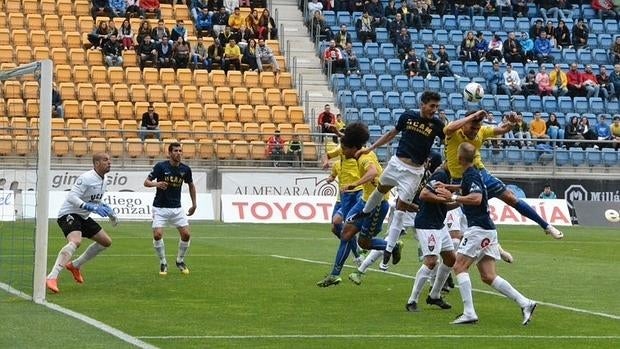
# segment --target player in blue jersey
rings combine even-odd
[[[144,183],[144,187],[157,187],[153,205],[153,246],[160,260],[160,275],[167,275],[167,264],[163,236],[163,228],[168,224],[176,227],[180,234],[180,238],[176,260],[176,267],[184,274],[190,274],[184,259],[190,244],[190,232],[188,220],[181,204],[181,192],[183,183],[188,183],[192,205],[187,212],[187,216],[193,215],[197,207],[196,202],[196,189],[192,177],[192,172],[189,166],[181,163],[182,153],[182,148],[180,143],[175,142],[170,144],[168,148],[169,160],[157,163],[153,168]]]
[[[424,164],[430,154],[431,148],[436,137],[444,140],[444,123],[435,116],[440,104],[441,96],[435,91],[424,91],[421,97],[420,111],[408,110],[401,115],[394,129],[383,135],[373,144],[369,147],[358,151],[358,156],[374,150],[392,141],[398,133],[402,133],[396,153],[390,160],[379,180],[379,184],[370,197],[362,211],[357,215],[350,217],[351,220],[357,220],[369,215],[380,203],[385,195],[394,187],[398,189],[399,200],[408,203],[412,203],[424,172]],[[400,249],[394,250],[403,225],[403,219],[406,209],[405,204],[397,204],[390,226],[387,238],[388,244],[384,253],[383,265],[387,265],[393,251],[400,254]]]
[[[505,280],[496,273],[496,260],[500,259],[497,233],[496,228],[488,212],[488,195],[480,171],[473,166],[476,153],[476,147],[469,143],[461,143],[457,151],[459,162],[464,170],[462,180],[460,185],[461,195],[440,192],[439,196],[463,205],[463,211],[468,223],[468,227],[465,232],[458,249],[454,270],[464,305],[464,312],[451,323],[456,324],[468,324],[478,322],[478,317],[473,306],[472,286],[468,272],[470,265],[476,262],[482,281],[486,283],[508,298],[518,303],[521,308],[523,317],[522,325],[528,324],[536,307],[536,302],[525,297]]]

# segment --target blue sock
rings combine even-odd
[[[350,240],[349,241],[349,247],[355,258],[358,258],[360,255],[358,249],[357,238],[356,236],[352,236],[354,237]]]
[[[515,208],[519,213],[528,218],[534,221],[540,226],[544,229],[546,229],[549,225],[545,220],[536,213],[536,211],[525,202],[523,200],[519,199]]]
[[[349,241],[345,241],[341,240],[340,243],[336,256],[335,262],[332,270],[331,275],[337,276],[340,275],[342,269],[347,258],[351,250],[350,251]]]
[[[339,224],[334,223],[333,226],[333,232],[336,237],[340,238],[343,228],[344,224],[342,223],[337,223]]]
[[[374,250],[385,250],[387,245],[387,241],[383,239],[379,238],[373,238],[371,241],[371,248]]]

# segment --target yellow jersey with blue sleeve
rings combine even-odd
[[[357,181],[361,178],[358,168],[358,161],[354,158],[347,159],[342,153],[340,146],[326,153],[329,159],[340,157],[340,171],[338,176],[339,186],[342,187],[346,186]],[[363,189],[361,185],[351,191],[358,191]]]
[[[383,169],[374,151],[372,151],[367,154],[360,156],[357,161],[360,178],[365,174],[373,164],[377,170],[377,175],[373,181],[368,182],[363,185],[363,189],[362,198],[366,202],[370,196],[375,189],[378,182],[378,180],[382,173]],[[384,196],[384,200],[389,200],[389,192]]]
[[[479,169],[484,169],[484,165],[482,162],[480,154],[480,150],[485,140],[494,137],[495,135],[493,126],[482,126],[476,135],[473,139],[468,138],[461,129],[458,130],[451,135],[446,137],[444,150],[451,179],[462,179],[464,170],[458,160],[458,146],[462,143],[470,143],[475,147],[476,151],[473,163],[475,168]]]

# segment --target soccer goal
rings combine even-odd
[[[0,185],[0,289],[12,294],[41,303],[45,301],[45,280],[47,265],[48,216],[50,176],[52,96],[53,64],[51,60],[45,60],[7,69],[0,70],[0,81],[3,85],[3,95],[0,99],[0,108],[6,108],[6,113],[0,115]],[[23,151],[24,147],[29,147],[22,156],[18,155]],[[26,89],[30,90],[30,95],[26,97]],[[23,160],[24,158],[35,159],[30,161]],[[27,99],[32,97],[33,90],[35,99]]]

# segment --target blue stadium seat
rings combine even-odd
[[[483,31],[487,30],[487,26],[485,17],[483,16],[473,16],[472,19],[472,29],[476,31]]]
[[[529,33],[530,25],[528,18],[520,17],[521,18],[517,18],[516,24],[517,26],[517,30],[521,32],[524,32]]]
[[[587,49],[581,49],[577,50],[578,61],[582,64],[586,65],[587,64],[592,64],[593,60],[591,50]]]
[[[391,113],[390,109],[386,108],[378,108],[376,111],[376,120],[379,125],[383,127],[384,126],[392,124]]]
[[[355,26],[357,22],[357,20],[363,16],[363,13],[359,11],[358,11],[351,13],[351,25]]]
[[[359,69],[362,75],[363,74],[369,74],[372,72],[370,59],[366,58],[359,58],[358,61]]]
[[[417,43],[415,42],[419,41],[419,33],[417,29],[413,28],[408,28],[408,32],[411,38],[412,42],[413,43]]]
[[[595,44],[598,42],[598,36],[595,34],[590,33],[588,36],[588,42],[590,45],[591,46],[596,46],[592,48],[605,48],[603,47],[599,47]],[[591,43],[593,44],[590,44]]]
[[[457,58],[458,56],[458,51],[457,47],[449,42],[445,45],[446,51],[446,52],[450,58]]]
[[[390,75],[385,74],[383,75],[378,76],[378,81],[379,89],[384,92],[394,91],[393,90],[393,83],[392,76]]]
[[[382,91],[378,91],[374,90],[376,91],[370,91],[369,95],[369,99],[371,107],[375,108],[379,108],[384,106],[385,104],[384,94]]]
[[[488,152],[488,156],[491,163],[496,165],[501,164],[505,161],[505,153],[504,149],[500,149],[482,148],[487,150]]]
[[[347,31],[351,37],[352,42],[359,42],[358,35],[357,37],[357,32],[354,26],[349,26],[348,28],[347,26]]]
[[[454,77],[443,77],[441,80],[441,90],[447,93],[453,93],[458,92],[458,88],[456,80]]]
[[[606,112],[613,115],[616,114],[620,114],[620,103],[617,102],[619,101],[608,101],[610,102],[606,102]]]
[[[404,113],[406,109],[402,108],[397,108],[399,109],[393,109],[392,112],[392,123],[395,125],[402,114],[403,113]]]
[[[527,106],[529,111],[533,112],[535,111],[539,111],[543,109],[541,96],[536,95],[529,95],[526,100]]]
[[[505,16],[501,18],[501,20],[502,30],[508,32],[512,32],[517,30],[517,24],[514,18]]]
[[[478,64],[479,63],[475,62],[468,61],[464,63],[464,74],[468,77],[472,78],[480,76],[479,75],[479,69]]]
[[[587,113],[588,111],[589,105],[587,100],[586,97],[574,97],[573,100],[574,111],[578,112],[579,113]]]
[[[605,18],[604,23],[605,32],[608,34],[614,35],[620,32],[619,24],[620,24],[618,21],[611,19],[606,19]]]
[[[536,17],[538,17],[538,10],[536,6],[536,4],[529,2],[527,3],[528,7],[528,10],[527,17],[533,19]]]
[[[387,146],[384,146],[377,148],[376,151],[375,150],[377,157],[380,162],[387,162],[389,159],[389,149]]]
[[[458,91],[461,92],[462,92],[467,84],[471,82],[471,81],[472,80],[467,77],[462,77],[457,81],[458,85]]]
[[[453,73],[457,75],[461,76],[465,75],[464,69],[463,62],[462,62],[458,60],[451,60],[450,63],[450,67]]]
[[[522,111],[527,109],[527,106],[525,97],[522,95],[515,95],[513,96],[512,105],[514,110],[518,111]]]
[[[530,166],[535,164],[538,162],[540,154],[538,150],[529,148],[527,149],[523,149],[523,161],[525,165]]]
[[[417,106],[417,100],[416,93],[414,92],[405,92],[401,93],[401,104],[403,108],[408,109],[415,109]]]
[[[379,27],[375,29],[376,37],[377,42],[385,42],[389,40],[389,35],[387,29],[382,27]]]
[[[446,30],[440,29],[441,30],[436,30],[434,33],[435,38],[434,39],[435,43],[441,45],[448,45],[450,42],[448,33]]]
[[[332,27],[330,26],[335,26],[337,25],[336,14],[334,11],[323,11],[323,15],[326,25]]]
[[[505,156],[507,164],[511,165],[515,165],[521,163],[522,161],[523,156],[522,152],[519,148],[514,146],[510,146],[505,149]]]
[[[355,106],[356,107],[361,109],[362,108],[368,108],[370,107],[370,103],[368,93],[367,91],[357,91],[353,92],[353,102]]]
[[[460,14],[457,18],[457,20],[458,26],[461,31],[467,31],[472,30],[472,22],[469,16],[461,15]]]
[[[549,113],[554,112],[558,110],[558,102],[554,96],[543,96],[542,99],[543,106],[542,110]]]
[[[386,74],[387,70],[387,66],[385,60],[381,58],[376,58],[371,60],[371,64],[372,70],[376,75]]]
[[[425,45],[432,44],[434,43],[433,31],[428,29],[421,29],[419,33],[419,39],[421,42],[421,43]]]
[[[487,21],[486,25],[488,30],[495,32],[500,31],[504,31],[504,29],[502,29],[502,23],[499,17],[495,16],[489,16],[488,18],[487,16]]]
[[[449,15],[445,14],[443,17],[443,29],[450,31],[450,30],[454,30],[458,29],[458,26],[456,18],[454,15]]]
[[[391,59],[396,57],[396,53],[394,45],[391,43],[382,43],[380,47],[380,55],[385,59]]]
[[[606,108],[605,104],[602,98],[600,97],[592,97],[588,100],[589,106],[589,108],[590,112],[598,114],[604,113],[608,112]]]
[[[577,55],[576,50],[571,48],[566,48],[562,50],[562,60],[565,62],[577,62],[578,58]]]
[[[366,57],[372,60],[372,59],[377,58],[380,56],[379,51],[379,44],[374,42],[368,42],[364,45],[364,49]]]
[[[439,109],[448,109],[450,106],[448,100],[448,95],[444,92],[439,92],[441,98],[440,103]],[[421,94],[420,92],[418,95],[418,100],[420,100]]]
[[[403,75],[397,75],[393,77],[393,81],[394,85],[396,91],[401,92],[408,91],[410,87],[409,86],[409,79],[407,76]]]
[[[425,90],[425,82],[424,78],[419,76],[416,76],[411,78],[411,88],[413,92],[421,92]]]
[[[496,106],[495,99],[492,95],[485,95],[480,102],[481,107],[485,109],[486,110],[496,110]]]
[[[432,14],[431,17],[431,21],[430,25],[433,30],[443,29],[442,28],[442,26],[443,24],[440,16],[435,14]]]
[[[602,65],[611,63],[610,58],[605,49],[593,49],[591,52],[593,63],[596,64]]]
[[[359,111],[357,108],[347,108],[344,114],[346,122],[350,123],[360,121],[361,119]]]
[[[559,110],[565,113],[569,113],[573,111],[573,105],[572,98],[567,96],[562,96],[558,97],[558,106]]]
[[[454,45],[458,47],[459,46],[460,46],[464,37],[463,31],[459,30],[450,30],[448,36],[449,34],[449,41]]]
[[[370,141],[372,143],[373,143],[379,138],[382,136],[382,131],[381,126],[377,125],[369,125]]]
[[[400,59],[396,58],[392,58],[387,60],[387,73],[393,76],[396,75],[399,75],[403,73],[403,67],[402,62]]]
[[[498,110],[503,113],[504,112],[511,111],[512,109],[510,98],[506,95],[497,95],[496,98],[496,102],[497,110]]]
[[[337,100],[338,105],[340,110],[343,110],[350,107],[353,107],[353,103],[352,92],[349,90],[340,90],[342,91],[338,91]]]
[[[512,65],[513,70],[514,70],[518,73],[520,77],[525,77],[527,74],[524,67],[523,63],[519,62],[513,62]]]
[[[347,85],[350,90],[354,91],[361,90],[362,88],[362,80],[360,76],[355,74],[354,74],[347,77]]]
[[[556,165],[561,167],[562,166],[568,165],[570,161],[569,156],[570,151],[562,149],[558,149],[556,150],[555,151],[555,163]]]
[[[464,101],[463,95],[460,93],[450,93],[448,97],[448,101],[450,105],[453,110],[465,109],[468,107],[467,106]]]
[[[576,167],[584,165],[586,162],[586,152],[579,148],[573,148],[569,153],[570,161],[572,165],[572,166]]]
[[[366,74],[362,76],[362,82],[363,86],[366,91],[373,91],[378,89],[378,83],[377,76],[373,74]]]
[[[586,152],[586,157],[588,166],[593,167],[602,166],[603,164],[602,153],[600,150],[596,149],[587,149]]]
[[[392,109],[399,108],[401,104],[400,99],[400,92],[390,91],[386,93],[385,94],[385,103],[388,108]]]
[[[376,117],[374,109],[370,108],[360,108],[360,115],[361,121],[369,125],[369,127],[376,124],[375,115]],[[380,131],[380,126],[379,129]]]
[[[602,34],[606,32],[604,24],[602,20],[597,18],[593,19],[592,18],[589,22],[588,27],[591,33],[596,34]]]
[[[337,73],[332,75],[330,79],[330,89],[333,91],[338,91],[346,88],[347,83],[345,75]]]
[[[446,114],[446,118],[450,121],[454,121],[455,119],[455,111],[451,109],[447,109],[449,110],[444,110],[445,114]]]
[[[618,151],[615,150],[610,148],[603,148],[602,151],[602,158],[603,164],[607,167],[613,167],[618,165]]]
[[[430,78],[426,80],[427,84],[426,87],[428,90],[437,91],[441,91],[441,82],[439,77],[435,76],[431,76]]]
[[[589,20],[597,18],[597,15],[591,5],[587,5],[583,4],[581,8],[582,17],[587,20]]]
[[[358,59],[366,57],[365,56],[364,47],[362,43],[360,42],[352,42],[352,47],[353,51],[358,58]]]

